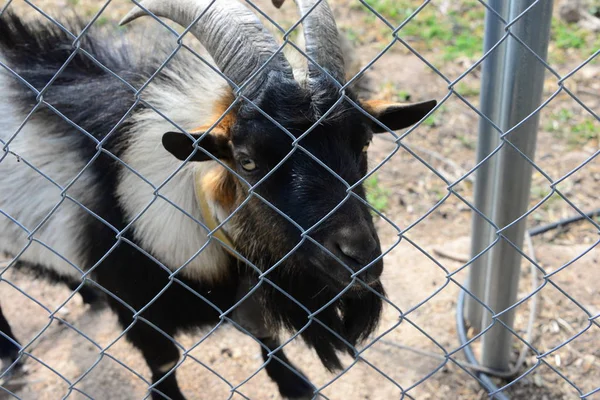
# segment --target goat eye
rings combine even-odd
[[[244,170],[248,171],[252,171],[256,169],[257,165],[256,164],[253,160],[249,159],[242,159],[240,162],[240,164]]]

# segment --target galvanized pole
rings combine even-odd
[[[541,104],[545,71],[544,65],[524,46],[511,36],[507,42],[502,99],[501,128],[506,131],[521,122]],[[499,153],[498,170],[494,186],[495,198],[493,220],[501,228],[508,226],[524,214],[528,208],[531,181],[532,167],[526,159],[506,142]],[[506,310],[516,302],[520,268],[522,256],[503,238],[491,250],[487,273],[485,302],[496,314]],[[546,60],[549,40],[553,0],[510,0],[510,20],[512,21],[530,6],[537,3],[510,27],[510,32],[521,40],[542,59]],[[487,367],[502,370],[508,370],[511,353],[512,334],[497,321],[493,328],[483,336],[482,364]],[[510,142],[533,161],[535,151],[539,114],[534,114],[506,138]],[[505,237],[521,249],[526,225],[524,219],[501,233]],[[514,320],[514,309],[499,318],[512,328]],[[484,326],[492,322],[488,313],[484,317]]]
[[[503,85],[506,42],[504,41],[489,54],[482,64],[481,105],[480,111],[496,125],[500,125],[501,95]],[[474,206],[483,214],[490,218],[492,217],[494,195],[493,188],[495,177],[497,156],[493,156],[477,169],[474,191]],[[487,9],[486,13],[484,47],[485,54],[498,43],[505,33],[505,23],[497,16],[499,15],[507,21],[509,4],[506,0],[489,0],[487,6],[496,11],[497,15]],[[491,225],[477,213],[473,213],[471,245],[471,258],[475,257],[489,246],[493,242],[494,231]],[[485,118],[480,118],[478,139],[477,158],[478,163],[488,156],[500,143],[499,138],[500,134]],[[474,261],[469,270],[468,290],[480,300],[484,300],[485,281],[489,255],[489,251]],[[465,306],[465,317],[469,326],[478,331],[482,324],[483,306],[473,298],[467,295]]]

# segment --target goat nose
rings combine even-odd
[[[333,253],[346,263],[351,264],[350,267],[362,267],[370,262],[379,255],[378,244],[368,228],[355,227],[357,228],[343,228],[333,235],[331,246],[328,246]]]

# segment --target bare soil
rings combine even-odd
[[[456,362],[464,362],[457,338],[455,315],[459,287],[449,277],[462,284],[468,275],[468,267],[453,275],[469,260],[472,209],[452,193],[441,205],[437,204],[448,192],[446,182],[430,170],[434,168],[451,183],[475,166],[478,115],[454,95],[436,115],[435,123],[420,126],[401,142],[420,159],[394,143],[389,135],[378,135],[370,151],[372,168],[387,160],[377,172],[379,185],[388,190],[388,204],[383,213],[395,226],[382,219],[377,222],[383,246],[392,249],[385,257],[386,268],[383,278],[389,301],[378,333],[384,336],[362,354],[364,361],[345,360],[349,369],[338,376],[325,371],[313,353],[297,340],[286,346],[288,356],[304,371],[329,399],[385,400],[402,398],[403,389],[414,399],[483,399],[488,397],[474,378],[443,356],[450,353]],[[96,399],[135,399],[147,396],[147,381],[150,374],[139,352],[123,339],[115,316],[108,310],[92,311],[76,297],[60,308],[70,291],[9,269],[2,277],[20,289],[0,281],[0,304],[21,343],[31,342],[23,373],[3,382],[3,386],[23,399],[57,399],[67,394],[69,384],[94,367],[74,388]],[[600,387],[600,331],[583,309],[597,317],[600,310],[598,249],[592,248],[598,240],[598,232],[590,222],[581,222],[534,238],[535,257],[549,275],[587,251],[585,255],[547,279],[538,278],[535,296],[539,303],[531,344],[544,359],[565,377],[557,374],[530,352],[520,373],[525,375],[505,391],[514,399],[575,399]],[[262,371],[253,375],[262,364],[258,345],[229,326],[222,326],[192,351],[192,355],[236,387],[238,392],[251,399],[280,399],[275,386]],[[365,72],[372,96],[395,101],[399,90],[409,91],[412,101],[443,98],[448,92],[447,84],[416,56],[397,43]],[[596,139],[575,143],[555,131],[556,115],[566,108],[571,120],[557,123],[569,126],[590,115],[569,96],[561,93],[542,110],[536,158],[537,165],[554,180],[566,175],[599,150]],[[230,399],[230,387],[202,365],[188,357],[178,369],[178,380],[189,399]],[[557,187],[575,205],[585,211],[597,207],[600,184],[600,162],[596,158]],[[565,83],[591,111],[600,112],[600,66],[595,61],[576,74]],[[568,202],[554,195],[528,217],[529,227],[545,224],[578,213]],[[91,18],[104,2],[60,0],[41,0],[34,3],[59,20],[67,9]],[[363,13],[340,0],[331,2],[341,30],[351,26],[367,34],[372,27],[365,22]],[[387,39],[374,39],[354,46],[352,68],[358,72],[379,54]],[[277,12],[266,0],[253,2],[276,20],[288,26],[297,18],[290,3]],[[550,184],[540,172],[534,172],[531,208],[550,191]],[[130,1],[114,0],[101,15],[111,25],[130,8]],[[529,261],[523,260],[518,299],[528,297],[532,292]],[[455,78],[475,60],[452,60],[443,65],[442,73]],[[531,298],[518,307],[514,329],[524,336]],[[453,188],[465,199],[473,201],[473,174]],[[179,343],[188,350],[207,334],[206,330],[176,337]],[[13,1],[9,9],[38,18],[37,12],[23,2]],[[480,69],[475,69],[464,81],[477,87],[480,80]],[[574,58],[557,67],[568,72],[584,60]],[[556,80],[548,77],[544,94],[547,99],[556,89]],[[479,95],[471,95],[466,99],[478,108]],[[68,398],[86,398],[74,390]],[[481,337],[472,344],[478,355]],[[398,244],[398,230],[404,230],[404,237]],[[436,55],[431,52],[421,54],[427,59]],[[515,357],[521,343],[515,339]],[[600,399],[599,391],[587,398]],[[495,382],[504,386],[511,379]],[[428,355],[410,349],[433,353]]]

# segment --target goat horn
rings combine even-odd
[[[237,85],[243,84],[272,57],[268,64],[248,85],[244,90],[244,94],[250,98],[255,97],[271,72],[279,72],[286,78],[293,79],[292,69],[285,57],[281,52],[277,54],[278,45],[273,37],[265,28],[254,13],[238,2],[229,0],[142,0],[139,4],[157,16],[169,19],[185,27],[189,26],[201,15],[203,16],[190,28],[190,32],[200,41],[212,57],[223,74]],[[121,20],[120,25],[126,24],[142,16],[147,15],[145,11],[136,6]]]
[[[337,27],[331,10],[326,0],[295,0],[301,14],[305,17],[303,21],[303,26],[307,53],[321,68],[325,70],[340,83],[345,83],[345,73],[344,60],[341,48]],[[318,67],[309,61],[309,78],[314,79],[322,75]],[[273,5],[282,4],[283,0],[273,0]]]

